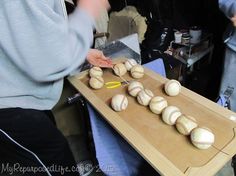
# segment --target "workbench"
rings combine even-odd
[[[155,95],[159,95],[166,98],[170,105],[175,105],[179,107],[183,113],[194,116],[197,120],[200,126],[205,126],[211,129],[215,135],[216,139],[213,147],[207,150],[200,150],[195,148],[186,136],[180,135],[173,126],[169,126],[163,123],[159,116],[151,113],[149,109],[138,104],[133,97],[128,96],[129,106],[127,110],[123,112],[114,112],[110,106],[110,100],[112,96],[118,93],[127,94],[126,89],[123,87],[109,91],[104,88],[100,90],[92,90],[88,85],[88,76],[86,71],[69,79],[72,84],[91,104],[103,117],[134,149],[160,173],[167,176],[198,176],[200,175],[209,176],[213,175],[229,161],[236,152],[236,147],[235,130],[236,124],[231,117],[236,117],[236,114],[197,94],[183,87],[180,95],[176,98],[166,96],[163,91],[163,84],[168,80],[148,69],[145,69],[145,77],[139,80],[145,87],[152,90]],[[105,81],[118,80],[108,69],[104,74]],[[129,75],[124,75],[127,80],[131,79]],[[112,160],[118,160],[116,157]]]

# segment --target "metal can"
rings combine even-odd
[[[191,37],[190,42],[193,44],[199,43],[201,39],[202,33],[202,29],[201,31],[200,27],[196,26],[194,26],[190,28],[190,35]]]
[[[182,35],[182,39],[181,43],[186,45],[190,43],[190,38],[191,38],[189,34],[190,33],[185,33]]]

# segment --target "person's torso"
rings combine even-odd
[[[236,27],[235,27],[232,25],[230,25],[227,29],[224,36],[224,41],[229,48],[236,52]]]
[[[58,100],[61,93],[62,88],[63,80],[59,80],[54,82],[41,83],[31,79],[25,72],[18,68],[18,66],[14,63],[12,61],[11,57],[18,57],[11,53],[11,49],[17,50],[17,48],[10,48],[16,45],[10,45],[14,43],[14,39],[11,35],[12,30],[14,30],[14,34],[17,33],[17,29],[11,29],[11,25],[8,25],[9,21],[14,17],[13,13],[19,13],[21,9],[17,7],[17,3],[23,0],[1,0],[0,3],[0,61],[0,108],[18,107],[25,108],[34,109],[38,109],[43,110],[52,108]],[[63,0],[43,0],[54,12],[66,18],[66,12]],[[20,23],[24,23],[24,21],[15,21]],[[30,14],[24,14],[27,15],[32,15]],[[17,2],[15,5],[14,2]]]

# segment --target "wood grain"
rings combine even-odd
[[[164,84],[167,79],[145,68],[145,76],[138,80],[143,84],[145,88],[149,89],[157,96],[162,96],[167,99],[169,105],[173,105],[179,107],[182,113],[192,116],[196,119],[199,126],[204,126],[212,130],[215,135],[215,141],[214,146],[206,150],[199,150],[192,145],[189,138],[178,133],[174,126],[167,125],[161,120],[160,116],[153,113],[146,107],[139,105],[136,99],[128,95],[127,86],[123,86],[115,89],[107,89],[104,87],[99,90],[94,90],[89,87],[88,82],[89,78],[87,72],[84,72],[79,75],[69,78],[71,83],[103,116],[110,124],[115,129],[160,173],[164,175],[171,176],[191,175],[197,176],[201,173],[203,175],[214,175],[236,152],[236,148],[235,131],[236,123],[228,119],[231,116],[236,116],[236,114],[197,94],[183,87],[181,93],[176,97],[170,97],[165,94],[163,90]],[[117,113],[110,108],[111,97],[119,93],[126,94],[129,102],[128,108],[124,111]],[[105,82],[114,81],[121,81],[120,78],[113,74],[111,69],[104,69],[104,73],[103,77]],[[123,77],[127,80],[132,80],[128,73]]]

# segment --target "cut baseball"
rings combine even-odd
[[[203,127],[199,128],[195,128],[191,133],[191,140],[194,146],[200,149],[207,149],[212,146],[215,140],[214,134],[213,133],[210,129]]]

